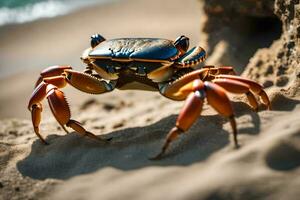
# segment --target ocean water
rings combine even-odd
[[[0,0],[0,26],[7,24],[22,23],[36,20],[42,18],[49,18],[57,16],[66,14],[72,11],[88,6],[101,3],[108,3],[116,0]]]

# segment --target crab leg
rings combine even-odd
[[[186,100],[186,101],[183,107],[180,112],[176,122],[176,126],[173,128],[171,130],[168,134],[163,145],[161,150],[160,153],[149,159],[160,159],[164,154],[171,143],[173,141],[182,133],[188,130],[190,127],[199,116],[202,110],[203,102],[203,96],[198,91],[190,94]]]
[[[35,85],[36,88],[43,80],[43,78],[57,76],[61,75],[64,71],[64,70],[68,69],[72,69],[72,67],[70,66],[50,66],[43,70],[40,74],[40,76],[37,81]]]
[[[236,75],[236,73],[233,67],[229,66],[223,66],[219,67],[211,66],[205,66],[202,68],[209,69],[209,74],[212,75],[223,74],[227,74]]]
[[[34,91],[31,97],[28,105],[28,109],[31,110],[32,121],[36,135],[40,138],[43,143],[47,144],[44,138],[40,135],[39,130],[39,125],[41,121],[41,117],[42,107],[41,101],[46,98],[48,99],[49,105],[53,114],[58,122],[66,132],[65,125],[71,128],[79,133],[95,139],[100,139],[93,134],[85,130],[77,121],[70,119],[70,110],[64,95],[58,88],[64,88],[68,83],[76,88],[82,91],[95,94],[107,92],[112,90],[113,86],[92,76],[82,73],[67,69],[65,69],[61,75],[52,77],[44,78],[39,84]],[[62,69],[56,68],[54,73],[50,69],[50,74],[55,75]]]
[[[234,117],[233,110],[229,99],[226,94],[226,91],[220,86],[211,82],[207,81],[203,83],[200,79],[192,81],[194,82],[190,83],[184,88],[184,92],[190,92],[182,109],[181,110],[176,122],[176,126],[169,132],[167,136],[164,144],[159,154],[150,159],[160,159],[164,154],[171,143],[173,141],[182,133],[187,131],[192,125],[196,120],[201,113],[204,99],[206,97],[209,104],[220,114],[228,118],[232,127],[234,139],[235,147],[238,147],[237,134],[236,123]]]
[[[42,105],[39,103],[35,104],[32,107],[31,113],[33,126],[34,128],[34,130],[36,134],[44,144],[48,144],[42,136],[40,135],[39,130],[39,125],[41,121],[41,119]]]
[[[214,77],[217,79],[228,79],[237,81],[248,84],[250,89],[253,93],[259,95],[263,102],[267,107],[269,109],[271,109],[271,106],[270,101],[265,91],[264,91],[262,86],[254,81],[249,79],[237,76],[231,75],[218,75]]]
[[[177,138],[178,135],[188,130],[197,118],[201,111],[204,97],[206,97],[209,104],[220,114],[228,118],[232,127],[235,147],[238,147],[236,123],[233,113],[233,110],[230,101],[226,95],[226,91],[239,94],[246,94],[249,102],[253,109],[257,111],[258,104],[253,93],[258,94],[261,98],[264,104],[270,109],[270,101],[262,86],[252,80],[233,75],[235,73],[232,67],[226,67],[228,66],[220,67],[206,66],[201,69],[189,73],[170,83],[160,85],[160,92],[164,96],[174,100],[182,100],[187,99],[185,104],[179,115],[175,126],[169,133],[160,153],[151,159],[158,159],[163,155],[172,141]],[[201,100],[195,105],[197,93]]]
[[[237,134],[236,122],[234,117],[233,110],[232,106],[229,99],[226,94],[226,91],[220,86],[211,82],[205,82],[205,89],[207,97],[208,104],[209,104],[220,114],[228,118],[230,122],[231,126],[233,130],[234,142],[236,148],[238,147]]]
[[[258,104],[254,95],[250,90],[250,86],[247,84],[239,81],[228,79],[216,79],[212,81],[212,82],[220,86],[229,92],[239,94],[246,94],[247,97],[250,104],[253,109],[253,110],[257,111],[258,107]]]
[[[52,112],[59,124],[68,126],[80,134],[85,135],[93,139],[102,140],[92,133],[87,131],[82,127],[80,123],[72,119],[71,120],[71,115],[69,107],[64,95],[62,91],[61,91],[56,87],[51,84],[47,86],[47,98]]]
[[[161,94],[168,98],[175,100],[182,100],[186,99],[186,98],[191,91],[182,89],[187,85],[190,85],[188,86],[189,88],[193,81],[200,78],[202,80],[205,78],[203,77],[207,77],[209,72],[209,69],[200,69],[189,73],[188,74],[183,76],[171,83],[161,85],[160,90]]]
[[[186,86],[187,84],[192,83],[192,81],[197,79],[206,80],[211,80],[215,78],[215,75],[224,74],[235,74],[233,67],[227,66],[218,67],[210,66],[206,66],[202,68],[189,73],[181,77],[173,82],[169,84],[166,84],[162,86],[160,92],[165,96],[174,100],[184,100],[187,96],[190,93],[183,92],[182,88]]]

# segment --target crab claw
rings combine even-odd
[[[181,57],[177,60],[179,67],[188,67],[199,64],[199,63],[204,61],[206,58],[206,53],[204,49],[201,47],[198,46],[194,47],[187,52]]]

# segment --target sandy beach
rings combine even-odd
[[[154,161],[147,159],[158,153],[167,133],[174,125],[183,102],[174,102],[155,92],[137,91],[116,91],[101,95],[89,95],[69,87],[63,89],[70,104],[73,118],[81,122],[85,128],[99,136],[113,138],[110,143],[99,142],[81,136],[74,132],[67,134],[62,130],[53,117],[45,100],[41,128],[41,133],[51,145],[43,145],[33,132],[30,113],[27,109],[28,100],[41,70],[48,66],[57,65],[70,65],[81,72],[85,68],[80,59],[83,50],[89,46],[91,34],[99,33],[108,39],[123,37],[153,37],[174,39],[181,35],[189,36],[191,46],[200,45],[207,48],[207,33],[202,32],[205,17],[202,3],[194,0],[152,0],[124,0],[107,4],[84,8],[67,15],[20,24],[1,26],[0,31],[0,194],[0,199],[147,199],[193,199],[296,199],[300,194],[300,109],[299,70],[287,75],[289,79],[284,86],[274,85],[265,89],[272,103],[272,110],[266,110],[264,106],[259,106],[259,112],[255,112],[247,105],[245,96],[230,95],[236,116],[240,149],[234,149],[230,123],[205,103],[201,116],[187,133],[175,142],[162,160]],[[272,76],[261,70],[250,70],[257,58],[251,60],[242,75],[253,78],[262,84]],[[281,77],[272,77],[275,82]],[[213,57],[219,58],[216,52]]]

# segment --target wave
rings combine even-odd
[[[11,8],[5,7],[0,8],[0,26],[7,24],[19,23],[23,23],[36,20],[42,18],[50,18],[58,16],[67,14],[70,12],[83,7],[92,5],[98,3],[107,3],[111,1],[107,0],[92,0],[78,1],[80,0],[74,1],[55,1],[47,0],[49,1],[44,1],[22,7]]]

